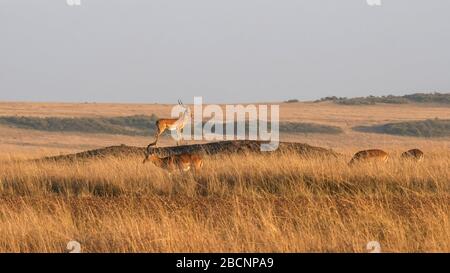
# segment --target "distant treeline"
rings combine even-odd
[[[393,123],[382,124],[384,125],[365,126],[361,126],[355,127],[353,129],[361,132],[378,133],[396,135],[404,136],[425,137],[450,137],[450,120],[432,119],[428,120]]]
[[[16,128],[37,130],[41,131],[58,132],[100,133],[109,134],[116,134],[136,136],[152,136],[155,132],[155,121],[159,118],[155,115],[148,116],[142,115],[134,115],[136,116],[113,117],[78,117],[74,118],[54,117],[36,117],[6,116],[0,117],[0,124]],[[289,133],[310,133],[333,134],[338,134],[342,132],[342,129],[338,127],[311,123],[282,122],[279,124],[280,132]],[[247,121],[245,125],[247,133],[249,125]],[[270,122],[268,122],[268,129],[271,130]],[[239,125],[236,121],[235,128]],[[226,129],[226,123],[222,125]]]
[[[396,104],[419,103],[429,103],[446,104],[450,104],[450,93],[418,93],[414,94],[400,96],[389,95],[387,96],[372,96],[351,98],[341,97],[334,97],[336,96],[322,98],[319,100],[314,101],[316,102],[331,101],[338,104],[347,105],[373,105],[379,103]]]

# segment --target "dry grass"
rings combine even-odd
[[[36,162],[8,159],[0,161],[0,252],[64,252],[68,240],[78,240],[84,252],[262,252],[365,252],[367,241],[378,240],[384,252],[450,252],[450,156],[448,151],[437,150],[428,153],[424,163],[404,162],[395,157],[385,165],[367,164],[349,168],[346,163],[351,153],[337,160],[320,158],[304,159],[287,154],[281,155],[222,156],[207,158],[203,172],[194,175],[168,174],[150,164],[142,165],[142,158],[112,158],[72,163],[56,162]]]
[[[269,156],[255,155],[247,157],[236,156],[207,158],[204,171],[194,176],[168,175],[150,164],[142,165],[142,158],[113,158],[71,163],[35,163],[25,159],[69,153],[107,146],[124,144],[145,147],[151,140],[145,137],[94,134],[64,133],[51,133],[0,127],[0,252],[63,252],[69,240],[78,240],[84,252],[207,252],[211,251],[348,252],[365,252],[367,241],[380,240],[383,252],[450,252],[450,138],[423,139],[355,132],[350,129],[355,126],[392,122],[449,117],[450,107],[411,104],[405,105],[343,106],[328,103],[292,103],[281,105],[281,121],[310,122],[338,126],[344,129],[344,133],[336,136],[312,134],[281,135],[283,141],[305,142],[309,144],[333,149],[347,156],[337,160],[315,158],[307,160],[290,155]],[[171,105],[0,103],[0,115],[85,117],[100,116],[149,115],[153,113],[162,117],[170,113]],[[345,164],[356,151],[369,148],[381,148],[394,155],[393,160],[384,165],[363,165],[351,168]],[[403,162],[396,159],[400,153],[412,148],[420,148],[426,155],[424,163]],[[161,145],[173,145],[173,139],[163,139]]]

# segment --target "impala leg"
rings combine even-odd
[[[152,144],[151,142],[148,147],[153,146],[157,147],[155,146],[157,146],[158,139],[159,141],[159,137],[164,131],[165,130],[160,130],[158,129],[155,134],[155,140]]]
[[[181,130],[179,129],[177,129],[177,140],[176,143],[178,147],[181,140]]]
[[[152,146],[157,146],[157,144],[159,137],[162,133],[159,129],[158,129],[155,134],[155,141],[149,144],[147,147],[145,154],[145,158],[143,162],[144,163],[148,160],[150,153],[149,151]]]
[[[182,137],[183,136],[184,128],[184,127],[180,129],[180,136]],[[187,143],[188,142],[184,142],[182,138],[181,139],[183,144]]]

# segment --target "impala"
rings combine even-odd
[[[401,154],[402,158],[407,159],[411,159],[415,160],[419,162],[423,160],[424,158],[424,154],[421,150],[417,149],[412,149],[407,151]]]
[[[192,170],[197,171],[201,169],[203,165],[203,157],[197,154],[184,153],[161,158],[154,154],[147,151],[146,156],[143,163],[150,161],[156,166],[169,171],[178,170],[185,172]]]
[[[184,110],[180,117],[178,119],[174,118],[170,119],[157,119],[156,123],[155,141],[149,144],[147,148],[151,147],[152,146],[156,146],[160,135],[164,133],[166,130],[171,131],[176,131],[177,135],[177,145],[179,145],[179,141],[181,137],[181,133],[185,125],[189,120],[190,116],[190,109],[184,105],[181,101],[182,100],[178,100],[178,104],[184,108]]]
[[[383,162],[387,162],[387,161],[389,157],[387,153],[381,150],[377,149],[373,149],[369,150],[365,150],[357,152],[353,157],[349,163],[349,165],[352,165],[357,162],[376,161]]]

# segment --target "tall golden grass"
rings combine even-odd
[[[450,252],[450,155],[448,151],[438,150],[426,155],[425,161],[421,163],[400,160],[396,155],[386,164],[362,164],[351,167],[346,166],[351,154],[339,159],[315,158],[302,158],[290,153],[279,155],[239,155],[206,157],[203,171],[196,173],[176,173],[169,175],[151,164],[144,165],[139,157],[110,158],[73,162],[43,162],[8,159],[0,161],[0,252],[64,252],[69,241],[79,241],[83,252],[318,252],[367,252],[366,245],[369,241],[379,241],[383,252]]]

